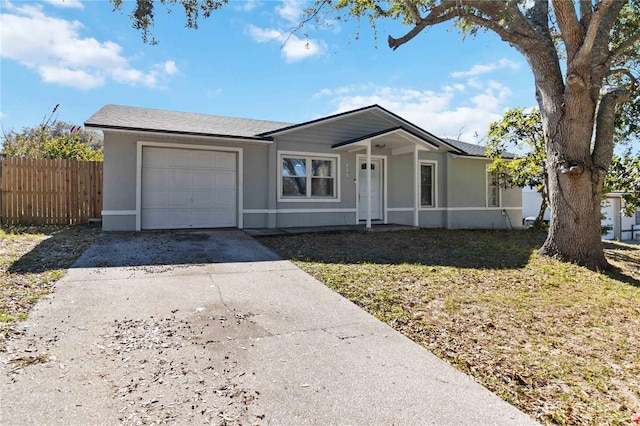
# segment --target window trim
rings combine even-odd
[[[502,193],[500,184],[498,178],[497,189],[497,205],[489,205],[489,178],[490,174],[496,174],[498,173],[488,171],[489,165],[485,165],[485,207],[490,208],[498,208],[502,207]]]
[[[333,203],[340,202],[340,155],[323,153],[311,152],[289,151],[279,150],[277,157],[277,202],[293,203],[300,202],[312,202],[316,203],[329,202]],[[307,195],[303,196],[287,196],[283,195],[283,183],[282,162],[284,158],[301,158],[305,160],[307,175]],[[334,197],[324,197],[312,196],[311,191],[311,183],[312,181],[310,160],[332,161],[334,168],[333,178],[334,180]]]
[[[433,209],[438,207],[438,184],[437,161],[431,160],[419,160],[420,172],[420,185],[419,189],[420,203],[419,209]],[[432,205],[422,205],[422,165],[428,165],[432,167]]]

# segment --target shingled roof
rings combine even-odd
[[[109,104],[100,109],[85,122],[86,127],[106,130],[113,129],[119,130],[161,132],[173,134],[216,137],[223,137],[269,141],[273,139],[271,135],[280,131],[316,123],[331,118],[350,114],[369,109],[378,108],[394,116],[394,114],[376,105],[300,124],[240,118],[194,113],[179,112]],[[463,153],[470,156],[485,157],[485,147],[450,139],[438,139],[442,141]],[[502,158],[514,158],[514,154],[505,153]],[[403,121],[407,121],[399,117]]]
[[[472,144],[453,139],[443,138],[446,143],[460,150],[470,156],[482,157],[486,157],[485,152],[485,147],[480,145]],[[510,159],[515,158],[515,154],[506,152],[501,156],[506,159]]]
[[[258,135],[286,127],[291,126],[291,123],[278,122],[192,113],[178,112],[117,105],[106,105],[85,121],[85,126],[93,128],[139,131],[151,131],[190,135],[211,136],[218,136],[270,140],[270,138]]]

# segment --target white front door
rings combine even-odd
[[[371,220],[382,220],[382,159],[371,159]],[[367,200],[368,196],[367,179],[366,159],[360,159],[358,169],[359,173],[358,176],[359,188],[358,192],[359,206],[359,220],[367,220]]]

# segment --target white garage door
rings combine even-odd
[[[237,225],[237,184],[236,153],[220,151],[143,147],[142,158],[141,207],[141,229],[211,228],[209,227],[233,227]]]

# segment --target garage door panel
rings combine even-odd
[[[201,208],[211,208],[213,204],[214,194],[212,191],[204,191],[206,190],[198,191],[191,191],[191,206],[196,209]]]
[[[144,155],[142,161],[142,167],[153,167],[155,166],[164,167],[168,166],[168,157],[165,155],[163,150],[158,148],[144,148]]]
[[[237,154],[233,152],[147,147],[143,147],[143,154],[141,220],[143,229],[160,229],[206,227],[231,227],[237,225]]]
[[[231,189],[235,190],[236,186],[236,175],[234,171],[216,171],[215,174],[216,189],[220,189],[229,190]]]
[[[204,152],[192,152],[191,166],[194,168],[209,169],[215,168],[215,153],[208,152]]]
[[[234,222],[235,218],[235,217],[231,212],[225,211],[221,211],[223,212],[216,212],[218,213],[213,216],[213,227],[226,227],[231,226],[228,224]]]
[[[169,203],[169,193],[165,191],[147,191],[144,196],[142,200],[142,208],[161,208]]]
[[[171,149],[168,154],[169,158],[169,162],[170,167],[175,168],[188,168],[192,167],[192,155],[189,150],[179,149]]]
[[[166,189],[169,183],[169,176],[167,170],[155,168],[144,168],[142,172],[142,177],[143,181],[148,183],[148,188],[155,188]]]
[[[227,209],[231,206],[235,207],[235,198],[236,196],[235,191],[226,191],[220,190],[215,192],[215,195],[212,200],[212,208],[219,210],[223,210]]]
[[[236,162],[236,153],[230,153],[216,152],[214,160],[214,169],[219,169],[236,170],[235,160]]]
[[[182,208],[189,207],[191,198],[191,193],[188,191],[182,191],[180,192],[176,191],[168,192],[168,201],[167,206],[173,208]]]
[[[197,190],[198,189],[216,189],[216,184],[215,173],[211,171],[202,171],[198,170],[193,172],[192,178],[192,188]]]
[[[192,184],[192,173],[189,171],[181,169],[173,169],[168,172],[169,174],[169,188],[174,189],[180,189],[187,190],[191,188]]]

